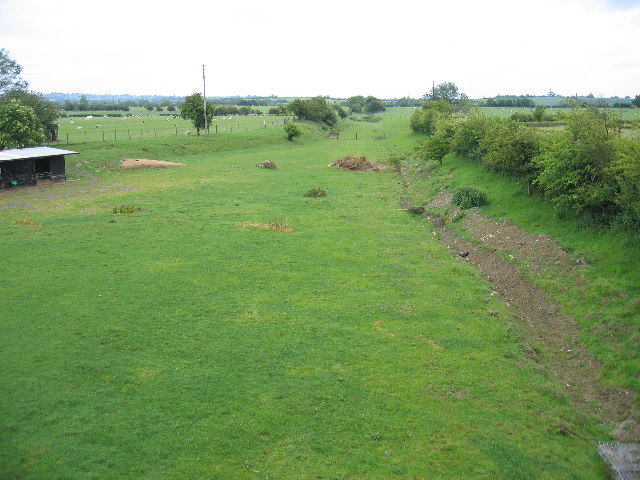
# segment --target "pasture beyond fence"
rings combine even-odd
[[[74,144],[105,141],[118,141],[147,138],[163,138],[175,136],[183,136],[196,135],[197,132],[190,121],[177,117],[101,117],[89,115],[82,118],[63,118],[59,120],[58,137],[56,144]],[[279,127],[293,117],[271,116],[243,116],[221,117],[214,118],[208,130],[209,135],[243,132],[262,129]],[[202,129],[199,134],[207,134]]]

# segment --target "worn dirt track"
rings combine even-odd
[[[616,440],[622,442],[640,442],[639,412],[633,391],[603,386],[598,380],[601,365],[578,340],[581,331],[575,321],[561,311],[557,303],[550,299],[544,290],[536,285],[519,270],[518,264],[523,265],[531,276],[539,276],[551,266],[557,275],[565,276],[577,269],[585,267],[585,262],[572,260],[548,235],[529,234],[516,226],[483,217],[476,213],[466,213],[461,221],[465,231],[472,236],[473,241],[464,239],[452,229],[446,226],[448,220],[459,216],[460,210],[450,209],[449,219],[433,213],[434,209],[450,205],[451,195],[444,190],[425,207],[424,217],[439,234],[440,241],[450,248],[463,261],[470,263],[482,273],[491,284],[496,292],[520,320],[525,334],[525,340],[530,346],[530,356],[543,367],[544,371],[561,385],[571,401],[577,408],[611,423],[615,426],[611,433]],[[545,352],[541,354],[532,345],[540,345]]]

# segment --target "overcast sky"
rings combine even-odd
[[[451,1],[407,0],[325,0],[321,2],[302,2],[298,0],[234,0],[218,1],[111,0],[107,2],[87,0],[0,0],[0,45],[23,67],[22,78],[37,92],[184,95],[202,90],[202,64],[206,66],[206,96],[256,95],[348,97],[354,95],[373,95],[380,98],[420,97],[435,84],[451,81],[472,98],[509,94],[546,94],[551,90],[562,95],[633,96],[640,94],[640,0],[455,0]]]

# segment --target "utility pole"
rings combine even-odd
[[[204,115],[205,131],[208,136],[208,128],[207,115],[206,94],[206,90],[205,69],[205,65],[202,65],[203,79],[203,105]]]

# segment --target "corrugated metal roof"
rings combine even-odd
[[[71,154],[77,154],[78,152],[42,146],[43,147],[34,147],[18,149],[9,149],[0,151],[0,162],[33,158],[39,158],[51,156]]]

